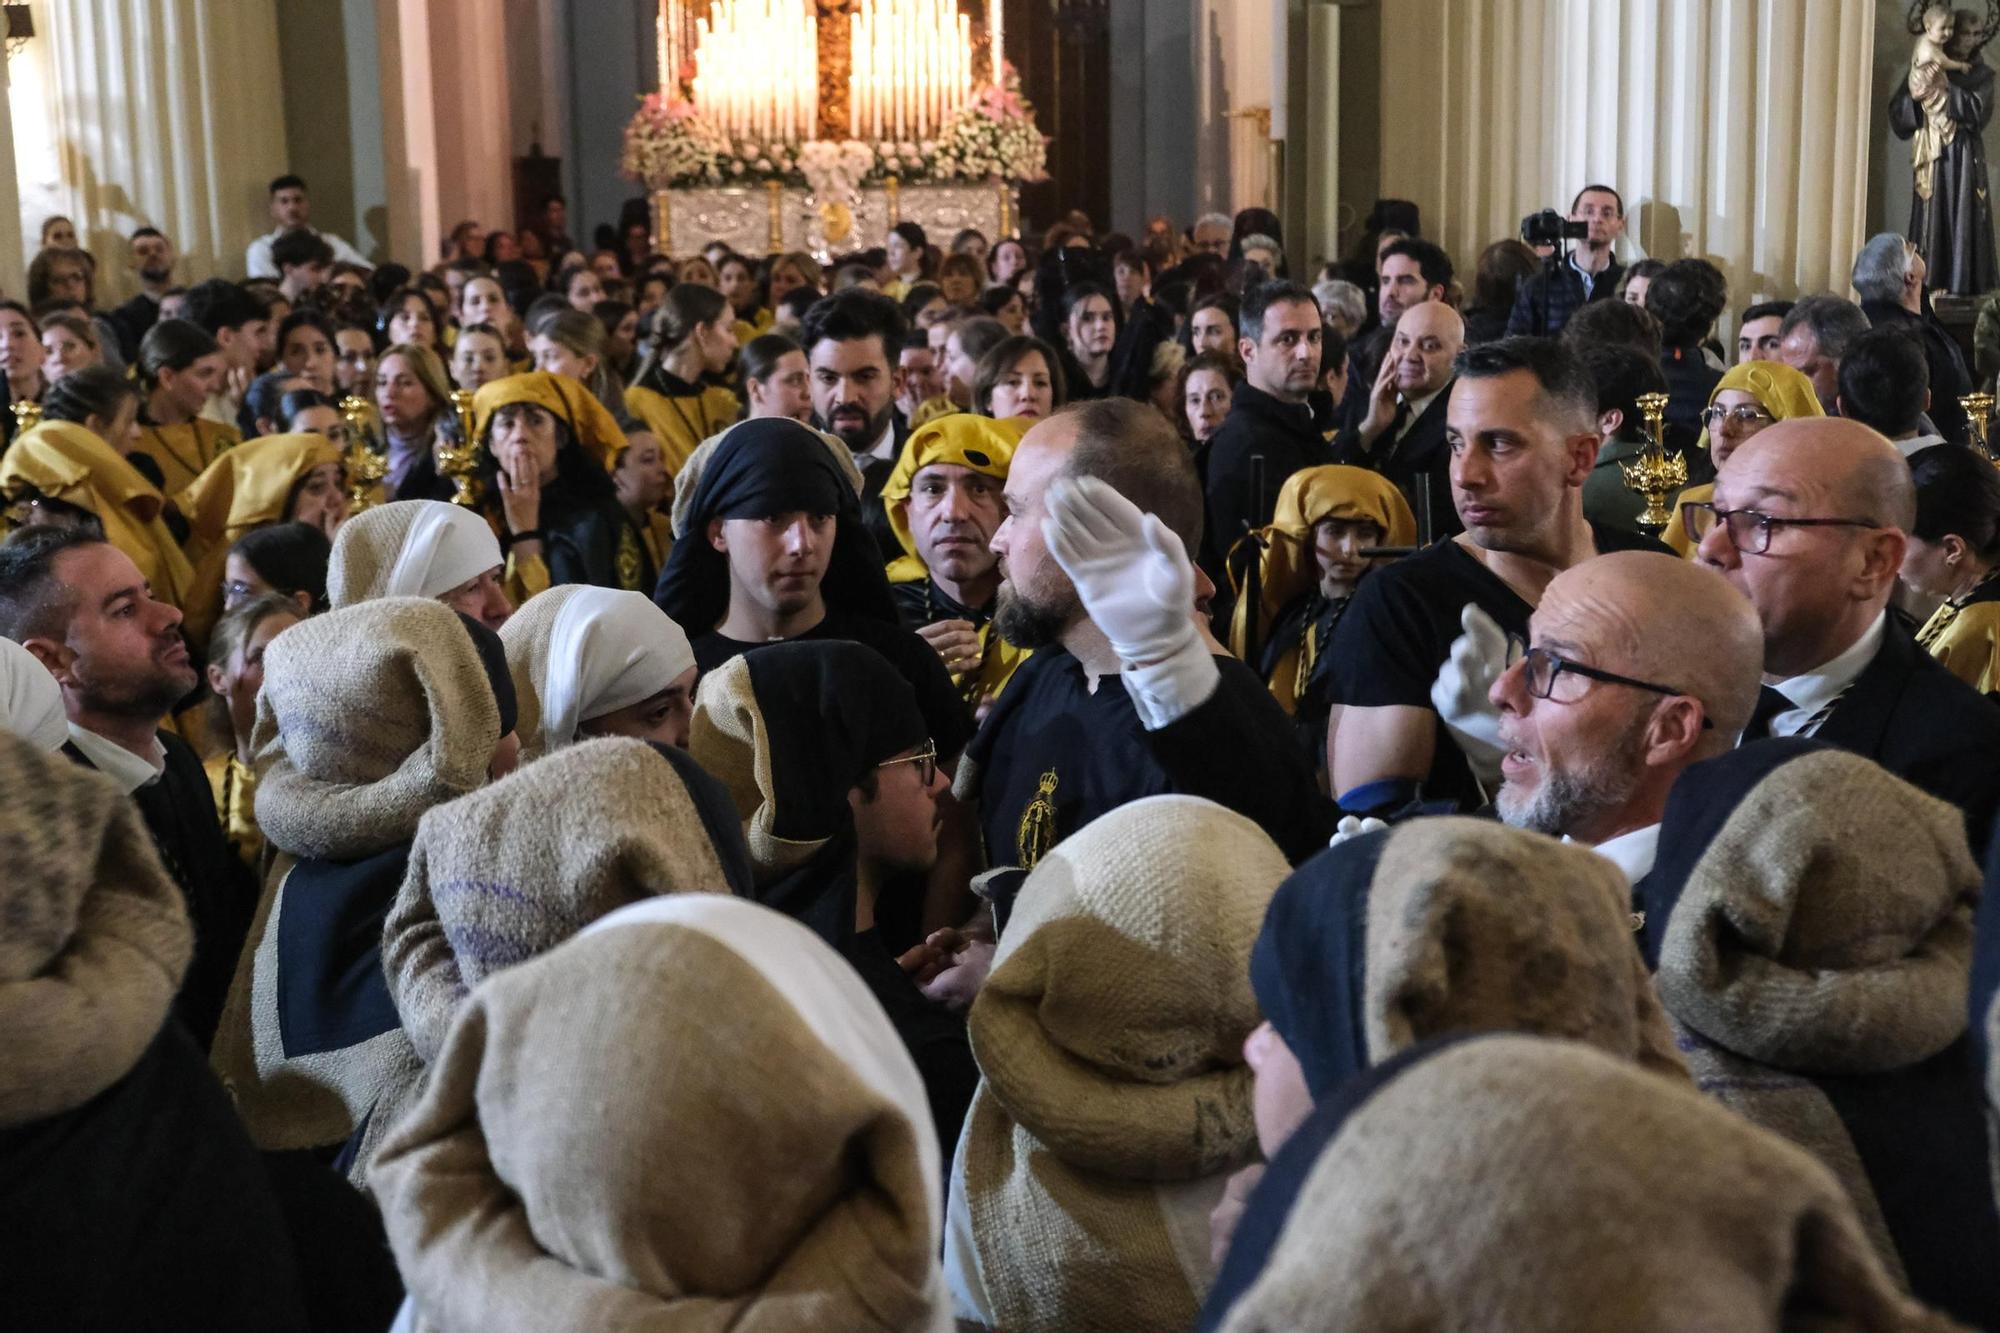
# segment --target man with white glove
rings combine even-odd
[[[1468,603],[1461,614],[1462,633],[1453,643],[1449,655],[1429,693],[1442,725],[1457,743],[1488,796],[1497,789],[1504,749],[1499,736],[1500,711],[1488,696],[1507,665],[1507,636],[1495,621],[1475,603]]]
[[[1121,398],[1081,403],[1037,424],[1023,439],[1010,466],[1005,493],[1008,517],[992,540],[1004,577],[994,624],[1013,643],[1036,650],[1004,690],[961,766],[956,788],[962,800],[977,800],[990,865],[1026,872],[1058,841],[1110,809],[1143,797],[1170,792],[1209,798],[1254,820],[1296,861],[1324,847],[1332,815],[1290,733],[1288,720],[1253,671],[1225,653],[1209,634],[1197,604],[1210,589],[1189,558],[1200,542],[1204,498],[1187,450],[1167,421],[1145,405]],[[984,885],[1003,918],[1021,874],[990,876]]]

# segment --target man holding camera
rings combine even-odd
[[[1575,311],[1587,302],[1612,297],[1624,272],[1612,250],[1625,225],[1622,197],[1609,185],[1593,184],[1583,188],[1572,203],[1568,225],[1552,236],[1553,209],[1523,221],[1523,240],[1556,244],[1559,249],[1545,261],[1542,271],[1522,284],[1507,325],[1507,335],[1556,336]]]

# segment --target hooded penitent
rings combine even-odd
[[[0,729],[30,742],[43,753],[60,749],[68,741],[67,718],[61,688],[47,668],[26,649],[11,640],[0,639]]]
[[[676,540],[655,592],[655,602],[696,637],[709,633],[727,612],[730,593],[729,558],[705,538],[711,520],[756,519],[787,513],[831,514],[836,520],[835,537],[820,591],[827,605],[847,613],[896,624],[897,616],[877,546],[862,525],[858,496],[819,433],[789,418],[753,418],[725,433],[695,482],[683,522],[676,506]]]
[[[1229,1310],[1208,1312],[1225,1333],[1332,1333],[1336,1330],[1534,1330],[1546,1333],[1777,1333],[1805,1329],[1876,1333],[1946,1333],[1958,1327],[1900,1295],[1869,1245],[1850,1201],[1828,1170],[1793,1145],[1730,1114],[1692,1090],[1581,1044],[1491,1034],[1419,1046],[1370,1072],[1319,1109],[1278,1154],[1249,1206],[1253,1218],[1277,1188],[1297,1199],[1275,1244],[1244,1257],[1257,1278]]]
[[[1799,371],[1778,361],[1752,360],[1731,365],[1709,393],[1710,406],[1722,391],[1735,390],[1749,393],[1777,421],[1825,415],[1811,381]],[[1682,491],[1673,506],[1672,517],[1660,538],[1676,551],[1686,555],[1694,546],[1685,529],[1681,515],[1682,504],[1712,501],[1715,487],[1711,481]],[[1703,450],[1713,449],[1705,430],[1700,443]]]
[[[443,1333],[660,1327],[780,1333],[809,1329],[942,1333],[951,1327],[937,1269],[939,1165],[920,1078],[883,1014],[849,966],[807,930],[774,912],[732,898],[690,894],[645,901],[602,920],[574,939],[479,986],[458,1015],[421,1100],[382,1148],[372,1180],[422,1327]]]
[[[231,1087],[254,1140],[266,1148],[322,1147],[345,1142],[360,1128],[359,1161],[399,1109],[384,1097],[407,1088],[419,1067],[389,994],[380,958],[384,917],[397,894],[419,822],[428,810],[482,786],[500,738],[513,727],[512,688],[497,635],[437,602],[418,598],[384,598],[305,620],[270,642],[252,739],[261,776],[255,810],[270,847],[278,851],[215,1045],[215,1064]]]
[[[93,431],[73,422],[45,421],[19,436],[0,456],[0,491],[10,502],[30,492],[84,509],[98,518],[107,540],[132,559],[152,586],[154,596],[182,610],[190,636],[202,644],[219,611],[220,589],[203,585],[162,518],[166,502],[160,491]]]
[[[488,975],[546,952],[591,922],[639,899],[680,892],[749,893],[749,866],[735,812],[723,787],[680,751],[627,737],[583,741],[423,816],[400,890],[384,924],[382,957],[390,991],[406,1031],[423,1060],[434,1060],[463,997]],[[566,818],[560,813],[582,795],[589,812]]]
[[[674,474],[673,498],[670,506],[672,534],[677,541],[688,534],[690,506],[709,461],[721,446],[725,438],[740,426],[748,424],[747,420],[735,423],[703,440]],[[851,450],[837,437],[808,427],[826,448],[828,455],[857,496],[864,490],[864,480]]]
[[[188,548],[197,565],[205,565],[252,528],[284,521],[286,506],[298,484],[319,466],[342,463],[342,452],[326,437],[313,433],[286,433],[259,437],[225,451],[175,498],[178,507],[191,526]]]
[[[1457,1032],[1504,1030],[1577,1040],[1684,1083],[1688,1077],[1633,936],[1626,881],[1617,867],[1591,851],[1482,820],[1452,817],[1416,820],[1331,847],[1293,873],[1277,891],[1251,956],[1250,977],[1263,1013],[1297,1058],[1314,1102],[1324,1103],[1355,1077],[1417,1043]],[[1216,1282],[1217,1300],[1241,1292],[1256,1273],[1233,1251]],[[1259,1221],[1273,1229],[1285,1219],[1277,1200],[1268,1199]],[[1263,1249],[1273,1237],[1247,1237],[1250,1250]]]
[[[335,610],[385,597],[437,597],[503,564],[503,554],[489,525],[472,510],[440,501],[416,500],[395,502],[371,508],[343,523],[333,543],[327,581],[329,603]]]
[[[1256,1152],[1251,1077],[1241,1044],[1260,1019],[1248,977],[1250,950],[1274,890],[1290,869],[1282,852],[1250,821],[1207,800],[1158,795],[1110,811],[1056,846],[1028,877],[970,1016],[971,1041],[982,1075],[954,1165],[946,1263],[959,1316],[1008,1331],[1188,1328],[1211,1280],[1207,1219],[1228,1173]]]
[[[10,735],[0,735],[0,856],[9,868],[0,885],[0,1180],[0,1221],[7,1231],[7,1323],[19,1328],[133,1328],[158,1323],[166,1309],[178,1323],[213,1328],[299,1328],[305,1320],[287,1232],[258,1159],[194,1042],[168,1014],[192,952],[193,936],[180,891],[161,866],[145,824],[111,780]]]
[[[520,706],[519,727],[523,763],[577,741],[581,724],[658,695],[697,665],[685,631],[641,593],[576,584],[555,587],[530,599],[500,629]]]
[[[882,761],[924,745],[927,730],[909,684],[884,657],[866,646],[844,641],[818,640],[777,644],[731,659],[701,680],[688,745],[693,758],[727,787],[742,823],[756,879],[752,897],[805,923],[840,948],[855,929],[854,850],[848,793]]]
[[[1275,503],[1272,524],[1258,531],[1259,577],[1255,606],[1239,584],[1230,630],[1230,650],[1248,661],[1252,638],[1257,646],[1260,667],[1274,627],[1292,604],[1315,589],[1320,577],[1315,551],[1315,527],[1329,518],[1372,523],[1382,530],[1381,546],[1406,547],[1417,543],[1417,528],[1408,503],[1396,486],[1378,473],[1354,466],[1326,465],[1298,471],[1284,481]],[[1281,650],[1263,671],[1281,705],[1292,713],[1323,652],[1331,645],[1320,636],[1321,625],[1307,618],[1298,642]]]
[[[1659,861],[1643,882],[1646,945],[1656,960],[1659,991],[1699,1085],[1730,1107],[1804,1146],[1841,1177],[1886,1263],[1921,1298],[1981,1327],[2000,1326],[2000,1230],[1987,1174],[1987,1136],[1966,1023],[1973,913],[1981,886],[1959,812],[1861,757],[1805,740],[1761,741],[1689,769],[1671,791],[1662,826]]]

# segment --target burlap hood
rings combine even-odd
[[[1771,739],[1695,766],[1675,784],[1663,820],[1660,860],[1645,881],[1648,946],[1656,951],[1659,990],[1668,1012],[1699,1035],[1741,1056],[1799,1074],[1869,1074],[1915,1065],[1945,1049],[1966,1031],[1969,969],[1980,877],[1968,848],[1962,813],[1859,756],[1804,741]]]
[[[1632,932],[1627,883],[1617,867],[1589,850],[1474,818],[1420,819],[1325,850],[1291,875],[1276,893],[1252,956],[1249,974],[1264,1012],[1298,1057],[1315,1100],[1322,1099],[1362,1070],[1426,1039],[1461,1031],[1506,1030],[1585,1041],[1619,1058],[1685,1078],[1685,1068]]]
[[[400,892],[384,924],[383,962],[404,1029],[425,1061],[434,1060],[462,998],[488,975],[545,953],[593,921],[642,898],[681,892],[749,893],[748,857],[726,791],[684,754],[627,737],[580,742],[519,770],[500,781],[423,815]],[[580,797],[589,803],[584,818],[554,816]]]
[[[961,1141],[954,1181],[996,1326],[1016,1330],[1187,1326],[1210,1278],[1206,1246],[1188,1246],[1185,1205],[1255,1151],[1251,1077],[1240,1048],[1260,1019],[1247,976],[1250,950],[1271,895],[1289,869],[1285,856],[1252,821],[1203,799],[1168,795],[1136,801],[1102,816],[1059,844],[1025,881],[987,980],[969,1014],[969,1035],[983,1075]],[[954,1268],[974,1266],[954,1249]]]
[[[1277,1157],[1249,1206],[1253,1214],[1289,1194],[1288,1218],[1254,1285],[1213,1325],[1231,1333],[1360,1329],[1625,1331],[1629,1333],[1768,1333],[1772,1330],[1941,1331],[1958,1327],[1901,1296],[1873,1254],[1840,1184],[1812,1157],[1696,1094],[1582,1045],[1514,1036],[1489,1036],[1417,1051],[1336,1104],[1323,1106]]]
[[[807,930],[775,913],[732,898],[681,894],[628,907],[554,950],[481,985],[457,1017],[421,1101],[385,1142],[372,1173],[392,1245],[424,1325],[449,1332],[664,1327],[762,1333],[805,1329],[948,1330],[937,1265],[939,1166],[921,1080],[889,1022],[850,967]]]
[[[440,603],[422,598],[389,598],[348,607],[298,623],[268,645],[253,740],[261,773],[256,799],[257,820],[271,846],[299,858],[353,859],[410,839],[426,809],[482,786],[500,735],[501,711],[478,649],[460,616]]]
[[[556,586],[530,598],[500,629],[519,705],[517,731],[524,763],[576,739],[576,725],[638,703],[660,692],[697,665],[686,633],[643,594],[579,584]]]
[[[334,541],[327,574],[328,602],[335,610],[388,596],[436,597],[505,562],[498,541],[487,522],[474,511],[438,500],[409,500],[375,506],[343,523]]]
[[[193,934],[179,890],[163,869],[138,811],[109,778],[0,731],[0,863],[10,868],[0,882],[0,1069],[0,1130],[26,1125],[81,1106],[123,1078],[143,1055],[164,1024],[192,952]]]

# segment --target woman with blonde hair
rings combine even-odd
[[[437,353],[426,345],[398,343],[383,351],[376,372],[376,403],[383,421],[388,468],[382,484],[384,500],[449,499],[453,492],[452,484],[438,472],[435,453],[440,438],[456,440],[459,431],[450,397],[452,384]]]

